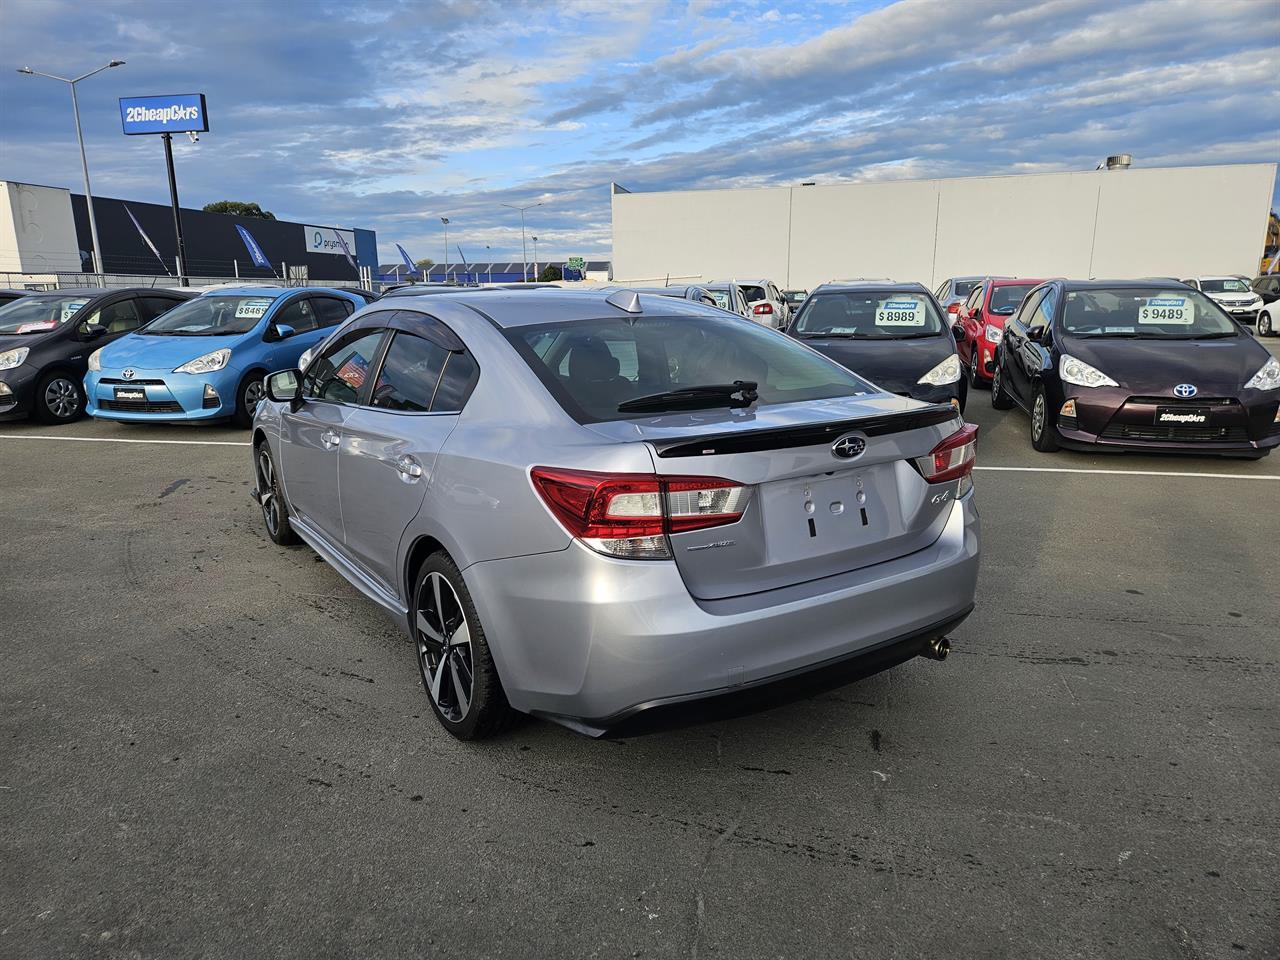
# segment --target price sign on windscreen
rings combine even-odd
[[[925,325],[925,312],[923,303],[920,299],[908,298],[899,298],[882,301],[878,304],[875,315],[875,325],[880,326],[902,326],[919,327]]]
[[[1147,299],[1139,308],[1137,320],[1141,324],[1163,324],[1190,325],[1194,323],[1194,306],[1187,297],[1155,297]]]

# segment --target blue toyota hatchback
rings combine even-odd
[[[244,287],[219,289],[192,299],[131,334],[91,354],[84,383],[88,414],[99,419],[140,422],[230,419],[247,428],[263,392],[263,377],[270,372],[297,366],[300,356],[365,303],[364,299],[346,291],[319,287],[297,288]]]

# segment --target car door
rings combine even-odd
[[[1052,318],[1058,300],[1056,288],[1050,287],[1034,306],[1028,317],[1025,336],[1021,340],[1016,356],[1016,378],[1020,399],[1029,404],[1041,372],[1047,367],[1051,341]]]
[[[1027,339],[1027,327],[1035,310],[1048,292],[1047,288],[1032,292],[1024,301],[1018,312],[1006,322],[1000,348],[1004,389],[1020,403],[1025,403],[1026,384],[1022,381],[1023,369],[1021,360]]]
[[[959,309],[955,326],[960,328],[961,336],[957,337],[957,348],[961,361],[967,364],[973,351],[973,346],[981,335],[981,310],[986,288],[984,284],[978,284],[971,292]]]
[[[340,549],[343,542],[343,526],[339,496],[338,454],[344,425],[350,413],[355,409],[369,371],[375,362],[386,333],[385,325],[360,326],[338,338],[313,360],[303,378],[300,402],[281,411],[280,466],[290,507],[306,523],[318,532],[335,548]]]
[[[400,538],[420,507],[433,478],[437,455],[453,429],[477,376],[477,364],[451,329],[427,315],[404,311],[392,321],[393,329],[366,400],[349,414],[344,426],[339,461],[339,481],[347,553],[392,595],[397,595],[397,560]]]

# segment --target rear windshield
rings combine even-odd
[[[242,334],[252,330],[271,307],[275,299],[273,295],[259,296],[225,296],[205,295],[181,304],[144,328],[140,332],[146,335],[191,336],[217,336]]]
[[[941,335],[944,329],[931,298],[925,293],[862,290],[813,294],[802,306],[791,331],[798,337],[844,337],[858,339],[897,339]]]
[[[762,286],[748,285],[741,285],[740,288],[748,304],[767,299],[765,290]]]
[[[47,296],[29,296],[12,302],[0,308],[0,335],[41,333],[56,328],[68,321],[89,301],[89,297]]]
[[[960,298],[965,298],[980,281],[976,280],[955,280],[952,282],[953,290],[952,296]]]
[[[1105,337],[1132,339],[1193,339],[1238,336],[1238,330],[1217,305],[1198,291],[1188,289],[1095,289],[1066,293],[1062,324],[1065,332],[1074,336]]]
[[[1027,292],[1034,288],[1035,284],[1028,284],[1024,285],[1004,285],[993,287],[988,308],[990,313],[1001,316],[1008,316],[1013,314],[1020,305]]]
[[[509,328],[505,334],[566,411],[581,423],[638,418],[635,412],[620,412],[617,406],[627,400],[692,387],[752,380],[757,384],[758,406],[871,394],[876,391],[856,375],[774,331],[737,317],[685,316],[671,318],[646,316],[626,319],[612,318]],[[659,415],[662,411],[652,410],[638,416]]]
[[[1230,279],[1202,279],[1200,283],[1202,290],[1209,293],[1248,293],[1252,291],[1247,283],[1242,280],[1232,278]]]

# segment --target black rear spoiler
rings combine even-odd
[[[819,445],[832,442],[844,434],[855,431],[869,437],[882,436],[941,424],[951,421],[960,422],[957,412],[949,405],[933,405],[923,409],[833,422],[772,429],[715,434],[691,439],[687,437],[650,439],[660,458],[672,458],[754,452]]]

